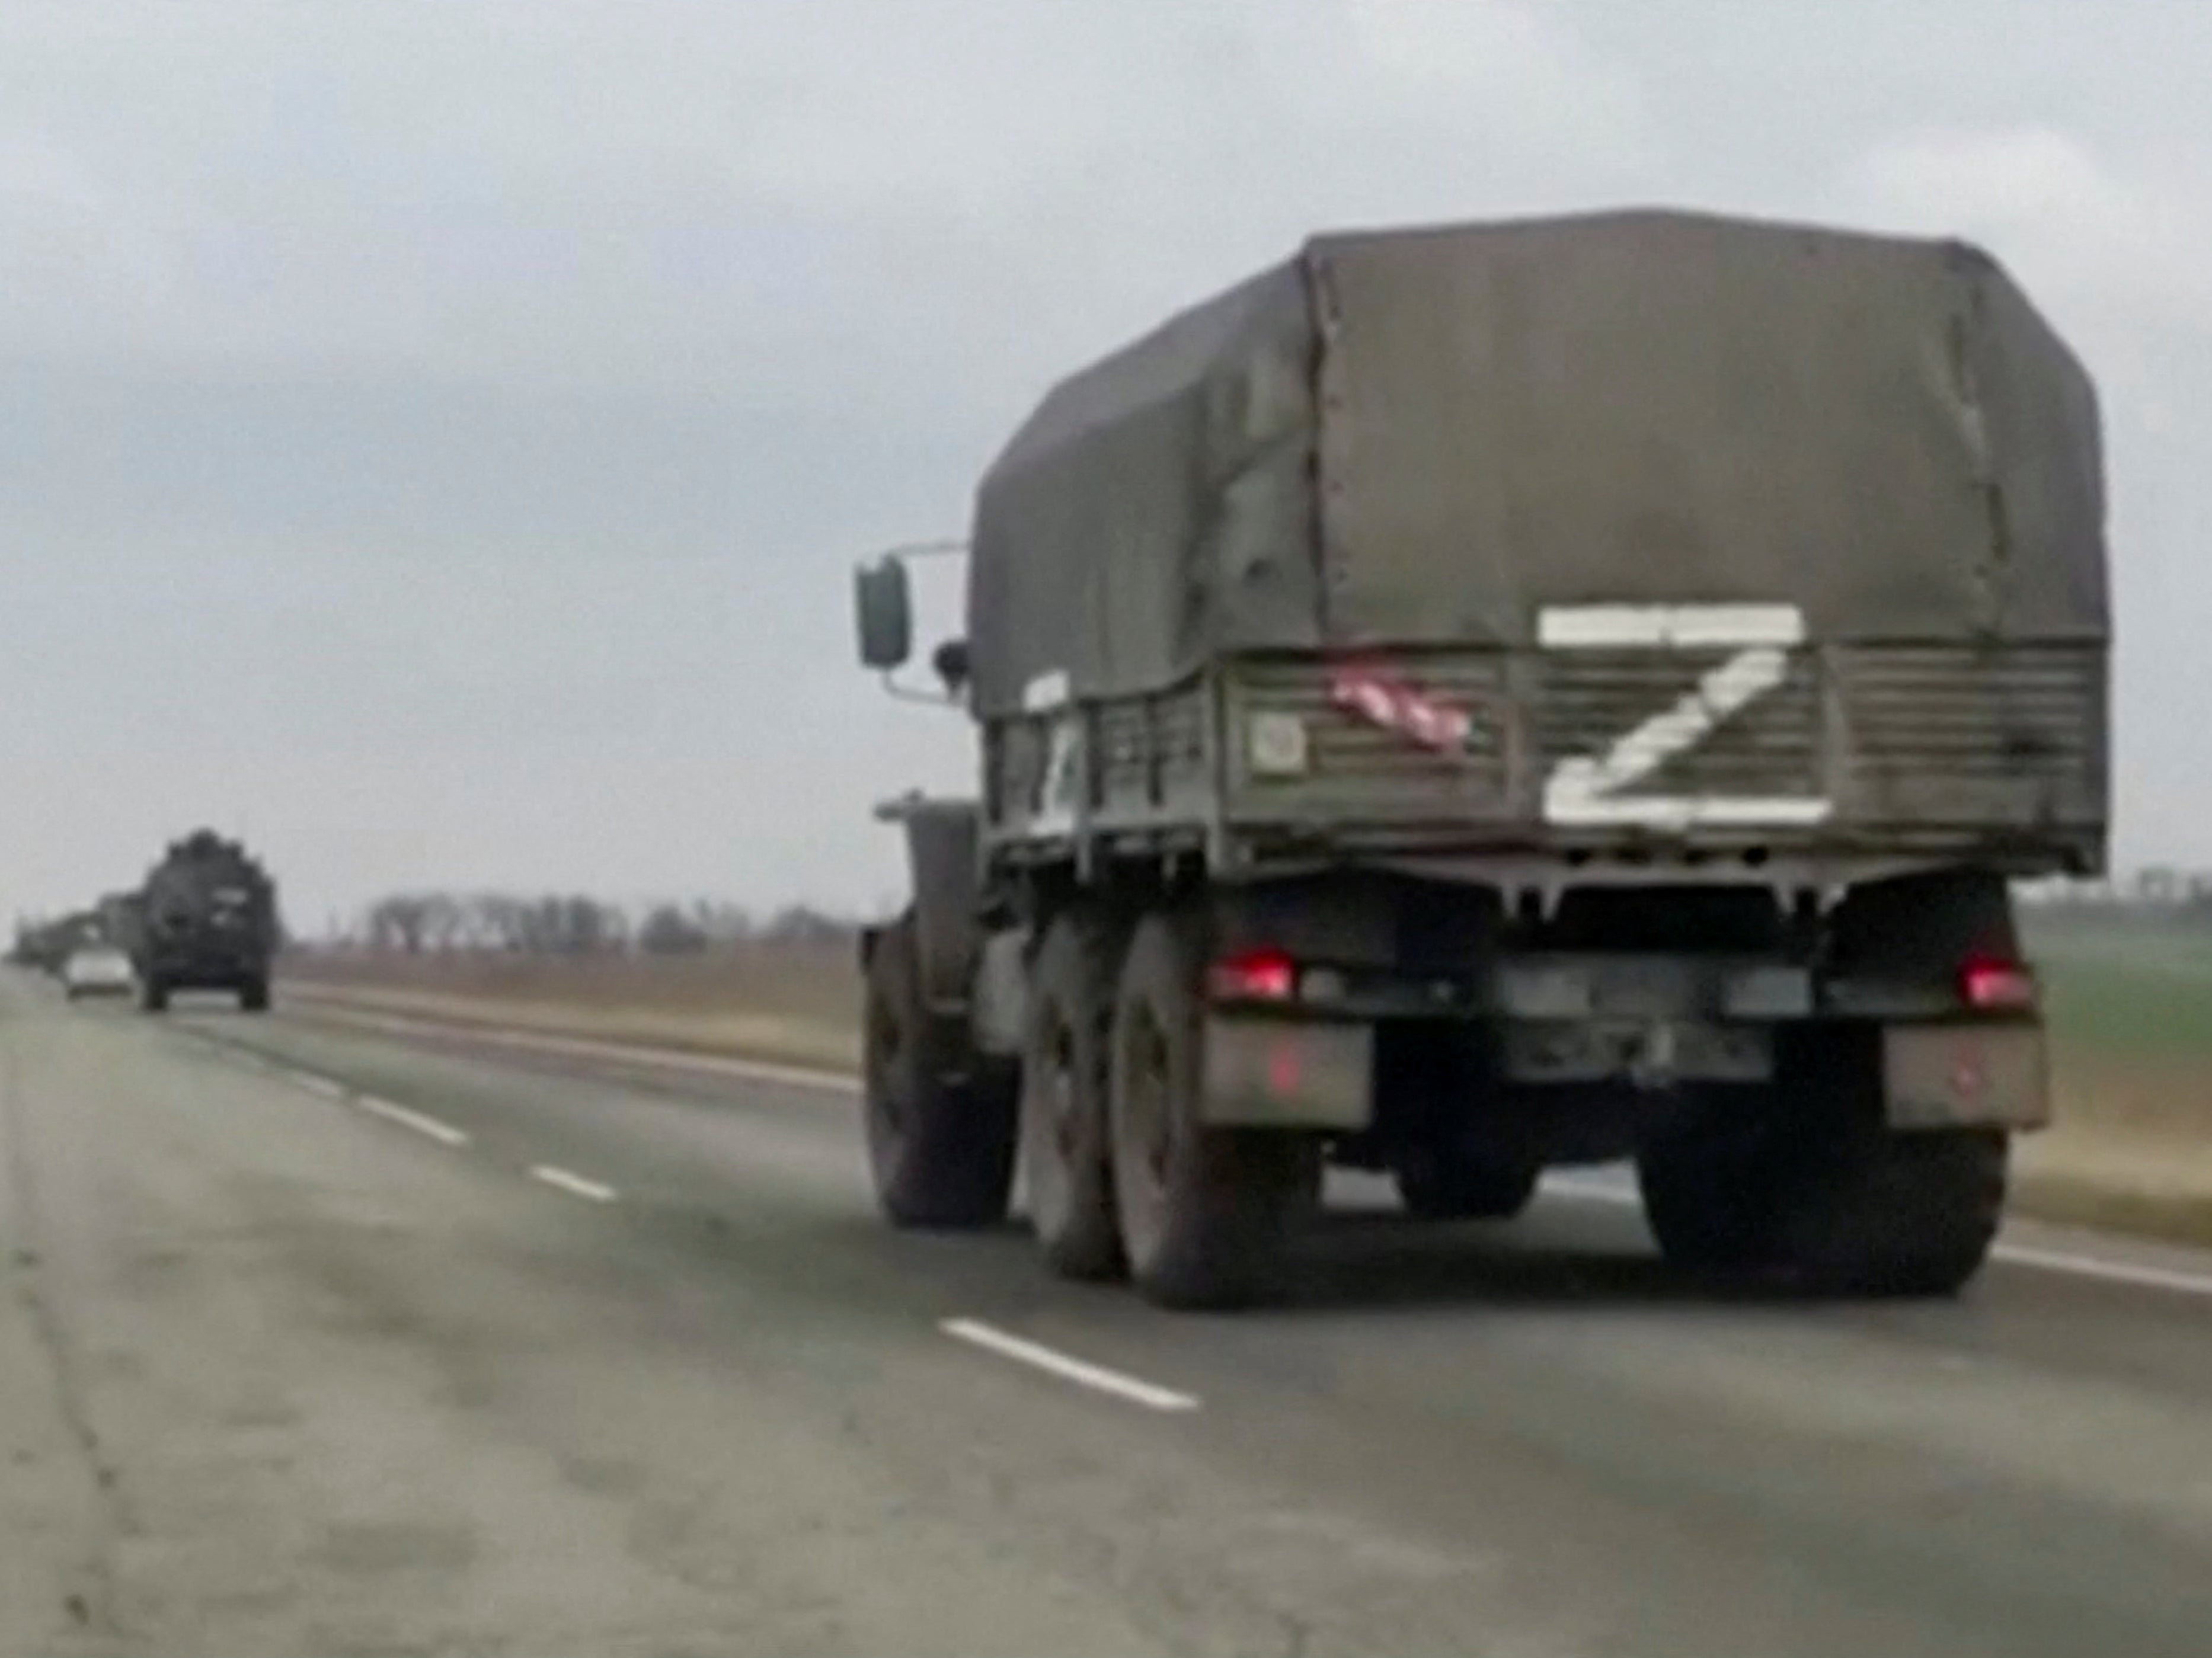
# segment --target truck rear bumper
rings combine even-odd
[[[1206,1020],[1205,1117],[1211,1126],[1359,1132],[1375,1125],[1375,1026],[1365,1020],[1272,1017],[1250,1011],[1216,1010]],[[1770,1084],[1776,1081],[1778,1025],[1671,1021],[1538,1022],[1505,1019],[1492,1023],[1504,1084],[1529,1090],[1607,1088],[1654,1095],[1684,1085]],[[1880,1028],[1883,1114],[1889,1127],[1906,1131],[1972,1127],[2023,1131],[2045,1126],[2051,1117],[2045,1032],[2033,1022],[1888,1023]]]
[[[2025,1130],[2045,1127],[2051,1118],[2045,1035],[2034,1023],[1958,1023],[1889,1025],[1882,1030],[1885,1118],[1894,1129],[1980,1127]]]
[[[245,958],[229,959],[201,957],[177,959],[156,958],[146,965],[144,978],[178,990],[230,990],[249,983],[264,982],[270,976],[267,962]]]
[[[1217,1011],[1207,1018],[1203,1116],[1212,1126],[1356,1131],[1366,1127],[1372,1119],[1373,1025],[1365,1022],[1276,1018]]]
[[[1508,1083],[1532,1084],[1622,1082],[1650,1090],[1688,1083],[1759,1084],[1771,1080],[1774,1073],[1774,1043],[1770,1026],[1660,1018],[1643,1021],[1614,1019],[1579,1022],[1509,1021],[1500,1024],[1500,1073]]]

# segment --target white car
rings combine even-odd
[[[87,996],[131,995],[135,987],[135,975],[131,960],[124,951],[109,946],[88,946],[73,951],[64,963],[62,980],[68,999],[74,1001]]]

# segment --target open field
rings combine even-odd
[[[2059,1121],[2051,1131],[2025,1141],[2020,1159],[2023,1202],[2045,1215],[2203,1241],[2212,1238],[2212,932],[2151,925],[2119,926],[2046,915],[2031,922],[2030,942],[2043,972],[2051,1027]]]
[[[2022,1142],[2018,1181],[2021,1206],[2045,1217],[2212,1242],[2212,935],[2148,926],[2116,927],[2044,916],[2032,928],[2032,942],[2043,971],[2052,1029],[2058,1126]],[[295,964],[293,982],[343,991],[350,999],[396,1012],[484,1020],[526,1028],[842,1068],[856,1063],[858,985],[854,948],[838,944],[763,944],[703,956],[551,960],[499,957],[320,957]]]
[[[485,1019],[520,1027],[839,1068],[857,1066],[859,987],[856,945],[840,942],[754,945],[684,957],[597,956],[566,959],[497,955],[325,955],[294,960],[286,975],[290,983],[344,991],[349,999],[402,1012]]]

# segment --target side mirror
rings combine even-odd
[[[864,667],[883,672],[890,672],[908,662],[913,647],[913,611],[908,575],[904,563],[894,556],[860,567],[855,573],[854,603],[860,656]]]

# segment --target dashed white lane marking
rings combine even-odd
[[[370,1114],[405,1127],[449,1147],[462,1148],[471,1144],[471,1137],[464,1131],[428,1114],[372,1095],[359,1093],[337,1079],[296,1068],[276,1066],[259,1060],[259,1068],[272,1071],[284,1080],[320,1096],[349,1103]]]
[[[611,1203],[616,1200],[617,1194],[614,1188],[554,1165],[533,1165],[529,1171],[531,1176],[547,1185],[588,1200],[602,1203]]]
[[[353,1096],[351,1102],[361,1110],[417,1133],[449,1147],[460,1148],[470,1145],[471,1137],[464,1131],[429,1115],[381,1098],[366,1094]]]
[[[1189,1412],[1200,1409],[1200,1399],[1068,1355],[978,1321],[957,1318],[944,1321],[939,1327],[949,1336],[1075,1383],[1163,1413]]]
[[[2002,1242],[1992,1248],[1990,1259],[2002,1264],[2098,1281],[2199,1297],[2212,1297],[2212,1274],[2118,1260]],[[1626,1206],[1640,1206],[1641,1198],[1633,1188],[1584,1180],[1551,1178],[1545,1181],[1545,1190],[1571,1199]]]

